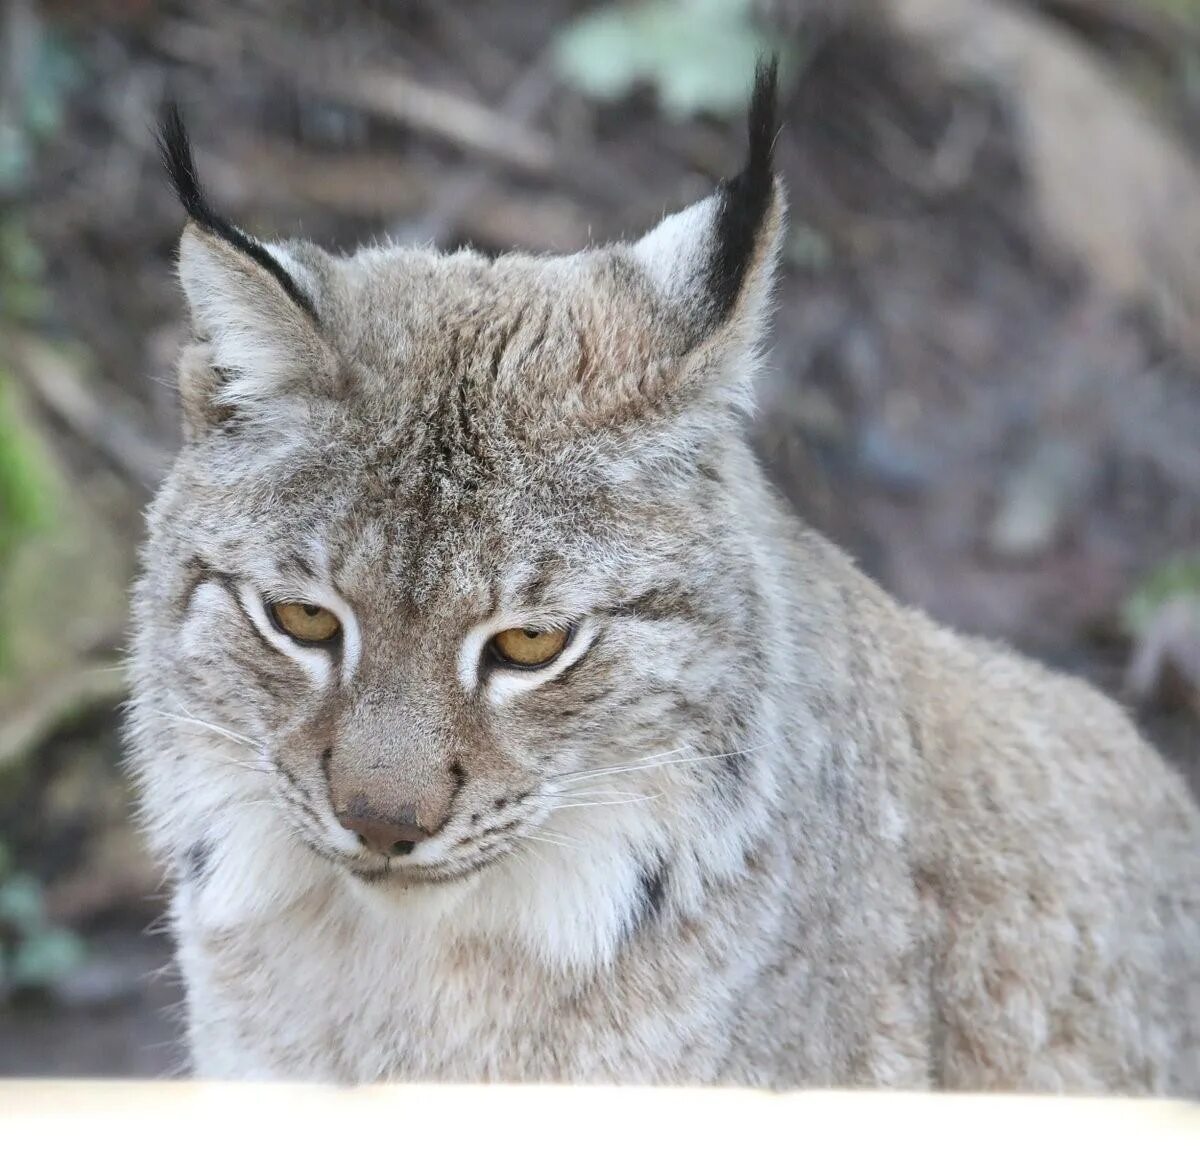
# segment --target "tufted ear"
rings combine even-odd
[[[188,137],[177,109],[171,107],[160,129],[160,149],[174,188],[189,217],[180,242],[179,275],[191,314],[195,343],[184,352],[180,382],[186,428],[191,437],[239,410],[271,412],[270,401],[283,393],[304,387],[336,386],[339,368],[337,355],[323,335],[315,299],[319,282],[315,266],[301,260],[298,249],[262,243],[213,212],[198,180]],[[314,246],[304,245],[304,256],[310,259],[320,254]]]
[[[759,63],[748,115],[749,144],[746,162],[738,175],[721,183],[713,195],[667,218],[633,245],[632,254],[681,328],[685,367],[702,378],[735,386],[746,383],[753,369],[765,329],[776,260],[787,215],[783,190],[773,168],[773,148],[778,129],[777,100],[777,61]]]

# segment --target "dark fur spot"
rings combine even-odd
[[[452,781],[452,791],[450,800],[450,804],[452,805],[465,785],[467,778],[467,774],[461,762],[456,760],[451,763],[449,767],[449,771]]]
[[[669,585],[650,589],[629,600],[621,602],[606,611],[613,616],[630,616],[646,620],[659,621],[680,618],[696,620],[698,615],[693,595],[679,585]]]
[[[923,758],[925,753],[921,732],[915,717],[906,709],[903,713],[903,717],[906,724],[912,748],[918,756]]]
[[[225,241],[251,259],[271,275],[293,302],[316,322],[317,316],[311,301],[277,260],[261,244],[212,210],[197,174],[189,137],[177,105],[170,103],[159,127],[158,143],[161,156],[177,196],[191,219],[201,228]]]
[[[523,822],[520,818],[516,818],[498,826],[483,830],[480,836],[491,835],[503,835],[512,832],[521,826]]]
[[[527,607],[536,608],[545,603],[545,596],[554,574],[561,562],[560,557],[553,555],[539,559],[531,579],[517,590],[517,594]]]
[[[499,371],[507,341],[506,336],[502,336],[494,345],[491,356],[489,366],[490,377],[493,383],[498,379]]]
[[[181,616],[186,614],[190,608],[194,595],[201,585],[214,579],[218,573],[200,556],[192,556],[186,562],[184,566],[187,577],[179,603],[179,608]]]
[[[265,665],[258,659],[252,656],[246,656],[231,651],[228,656],[257,689],[268,696],[273,702],[284,704],[295,697],[295,680],[286,673],[275,673],[269,665]]]
[[[716,761],[720,769],[718,788],[723,798],[731,800],[739,799],[743,795],[749,763],[749,755],[743,751],[736,751],[723,760]]]
[[[189,846],[185,854],[184,863],[184,874],[187,880],[196,885],[202,884],[208,874],[211,863],[214,847],[211,842],[201,839]]]
[[[504,835],[513,831],[520,827],[523,823],[521,819],[517,818],[499,826],[491,826],[469,834],[455,843],[451,848],[458,849],[477,844],[487,838]],[[473,814],[472,822],[474,822],[478,814]]]
[[[657,858],[642,864],[639,874],[639,880],[629,921],[629,935],[638,933],[660,918],[665,904],[670,867],[665,859]]]
[[[310,578],[315,578],[315,574],[311,565],[306,559],[299,555],[292,555],[289,562],[304,576]]]
[[[592,366],[592,355],[586,332],[577,329],[578,356],[575,373],[575,378],[578,383],[584,383],[588,377]]]
[[[290,803],[316,823],[320,825],[321,819],[314,806],[307,796],[294,775],[286,769],[280,767],[279,770],[291,787],[284,793]]]
[[[518,309],[516,316],[502,333],[498,348],[497,356],[494,361],[493,379],[497,376],[509,350],[523,325],[527,308],[521,305]]]
[[[471,451],[474,433],[470,403],[470,388],[466,375],[459,378],[456,388],[456,405],[458,418],[459,438],[459,444],[464,451]]]
[[[551,320],[553,311],[552,306],[548,306],[534,336],[525,349],[524,358],[527,359],[535,355],[544,344]]]

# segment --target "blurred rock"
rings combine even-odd
[[[886,422],[871,420],[866,423],[859,433],[857,455],[863,475],[880,488],[896,494],[913,494],[927,487],[931,480],[931,470],[921,451],[888,428]]]
[[[1186,707],[1200,718],[1200,601],[1190,595],[1165,601],[1136,638],[1126,680],[1128,690],[1141,704],[1156,703],[1171,708]]]
[[[1001,491],[997,508],[987,531],[987,546],[999,558],[1011,560],[1029,560],[1050,551],[1062,535],[1070,510],[1078,504],[1088,473],[1088,455],[1078,444],[1058,438],[1040,440],[1032,451],[1009,475]]]

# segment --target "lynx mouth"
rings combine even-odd
[[[479,872],[502,854],[484,859],[461,864],[448,863],[444,865],[414,865],[410,864],[398,866],[387,865],[370,867],[346,863],[345,868],[355,879],[373,887],[394,887],[399,889],[425,885],[434,885],[458,881]]]

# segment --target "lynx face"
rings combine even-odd
[[[758,559],[739,523],[748,458],[737,414],[754,359],[783,207],[770,167],[774,78],[764,72],[755,95],[747,169],[706,201],[667,220],[637,243],[554,260],[375,248],[337,259],[308,244],[260,245],[214,215],[199,192],[181,127],[167,127],[166,152],[191,221],[182,238],[180,270],[196,333],[180,370],[188,440],[154,506],[136,610],[134,755],[146,783],[146,811],[157,834],[202,812],[200,798],[154,784],[166,763],[186,761],[222,819],[238,809],[264,811],[316,854],[373,883],[451,880],[544,843],[615,853],[632,838],[651,847],[665,813],[716,826],[735,795],[741,753],[757,739],[756,700],[769,625],[744,569]],[[661,793],[657,765],[691,761],[713,786]]]

